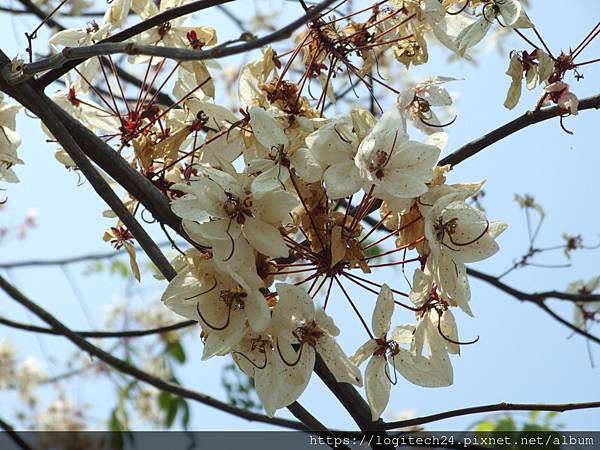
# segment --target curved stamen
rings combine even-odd
[[[569,130],[565,127],[564,120],[564,118],[569,116],[572,114],[562,114],[559,119],[561,128],[563,129],[563,131],[570,135],[574,135],[573,131]]]
[[[417,199],[417,203],[421,206],[433,207],[435,205],[431,204],[427,204],[422,202],[421,197],[418,197]]]
[[[218,283],[216,277],[212,276],[214,281],[214,282],[213,286],[208,289],[207,290],[193,296],[187,298],[183,298],[186,300],[190,300],[204,295],[210,292],[216,288]]]
[[[82,175],[76,168],[75,170],[78,178],[77,182],[76,187],[79,187],[85,184],[86,179]]]
[[[257,369],[261,370],[265,368],[267,364],[267,358],[266,353],[262,352],[264,356],[264,362],[261,366],[258,365],[247,356],[244,354],[240,352],[235,351],[231,351],[232,355],[238,355],[242,357],[248,361],[251,365]]]
[[[172,248],[176,250],[180,255],[185,257],[186,255],[179,247],[175,242],[168,232],[165,225],[162,223],[160,223],[160,227],[170,243]]]
[[[227,258],[224,259],[223,262],[228,262],[232,257],[235,251],[235,242],[233,237],[230,233],[229,231],[232,221],[232,219],[230,219],[226,230],[226,233],[230,240],[231,244],[231,249],[230,253]]]
[[[495,13],[495,7],[494,5],[490,3],[486,3],[483,7],[482,10],[482,14],[484,18],[488,23],[492,23],[493,22],[493,18],[491,21],[489,18],[486,13],[486,8],[491,8],[494,13],[494,20],[495,18],[496,20],[497,16]],[[504,25],[498,21],[500,25],[504,27]]]
[[[465,4],[458,10],[456,11],[452,11],[446,10],[446,13],[449,15],[453,15],[451,16],[457,15],[465,11],[468,6],[470,2],[470,0],[466,0]]]
[[[289,363],[284,357],[281,351],[279,344],[279,339],[277,339],[276,343],[276,347],[279,355],[281,359],[284,363],[286,365],[289,367],[293,367],[297,365],[298,364],[300,360],[302,355],[302,351],[305,343],[303,341],[300,345],[299,351],[297,353],[298,357],[297,358],[293,363]]]
[[[436,128],[443,128],[451,125],[457,120],[458,116],[456,114],[455,117],[450,121],[444,124],[436,124],[430,123],[425,120],[421,116],[420,121],[423,123],[428,126]]]
[[[223,326],[219,327],[211,325],[202,315],[200,311],[199,305],[199,301],[197,304],[197,311],[199,316],[203,323],[204,323],[210,328],[215,331],[221,331],[227,328],[230,322],[231,316],[232,305],[231,302],[228,306],[228,310],[226,323]]]
[[[352,142],[351,140],[347,140],[337,128],[334,125],[334,130],[338,136],[344,143],[351,144]]]
[[[451,233],[447,233],[449,237],[450,242],[454,245],[457,246],[467,246],[472,244],[480,240],[488,231],[490,226],[490,222],[486,218],[486,224],[485,228],[479,236],[468,242],[462,243],[457,242],[453,240],[452,235]]]
[[[141,212],[141,220],[147,224],[153,224],[157,222],[156,218],[146,209],[144,207]],[[151,219],[149,219],[146,217],[145,217],[144,213],[149,214],[151,214]]]
[[[447,341],[457,345],[470,345],[474,344],[479,341],[480,337],[478,336],[474,339],[471,341],[461,342],[450,338],[443,333],[441,327],[441,319],[442,315],[438,313],[438,323],[437,328],[440,335],[441,336]]]
[[[394,379],[393,381],[389,372],[389,366],[387,358],[387,356],[383,356],[386,360],[386,362],[384,368],[384,372],[387,378],[390,382],[391,384],[395,386],[397,384],[398,380],[397,374],[395,368],[395,360],[392,355],[392,358],[391,356],[393,367]]]

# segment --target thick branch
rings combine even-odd
[[[308,427],[312,431],[324,438],[335,438],[335,434],[328,429],[311,414],[298,402],[295,402],[286,407],[294,416]],[[330,444],[330,447],[336,449],[340,448],[343,449],[350,450],[350,448],[344,444],[336,445]]]
[[[0,79],[0,89],[5,92],[39,117],[44,114],[47,120],[55,126],[61,125],[68,131],[68,135],[79,144],[81,150],[95,163],[107,173],[136,199],[160,222],[167,225],[184,237],[180,227],[181,222],[179,218],[172,213],[168,199],[146,178],[138,172],[124,159],[114,151],[111,147],[49,99],[44,93],[35,91],[28,82],[21,84],[18,89],[14,89]],[[0,59],[7,70],[8,59],[4,54],[0,52]],[[45,114],[40,111],[42,103],[47,110]]]
[[[442,166],[448,164],[454,166],[478,153],[488,147],[506,137],[531,125],[566,114],[564,110],[557,106],[533,111],[528,111],[519,117],[484,135],[464,145],[452,153],[441,160],[438,165]],[[600,109],[600,94],[594,96],[585,98],[580,100],[578,110],[581,111],[589,109]]]
[[[339,401],[350,414],[363,433],[369,432],[381,435],[382,440],[388,437],[384,430],[384,422],[380,419],[376,422],[371,421],[371,414],[369,406],[352,385],[345,383],[339,383],[317,353],[314,370],[324,383],[334,394]],[[383,449],[393,449],[393,446],[382,446]]]
[[[264,415],[240,409],[206,395],[163,380],[143,371],[132,365],[95,346],[78,334],[71,330],[47,311],[29,299],[0,275],[0,287],[13,299],[49,325],[57,332],[61,334],[82,350],[87,352],[112,367],[122,372],[154,386],[159,389],[169,392],[175,395],[193,400],[250,421],[255,421],[305,431],[306,427],[301,423],[289,420],[277,418],[271,418]]]
[[[175,276],[176,272],[155,243],[115,193],[107,182],[99,173],[88,159],[79,145],[61,122],[56,120],[52,105],[56,106],[46,95],[39,95],[28,86],[24,86],[20,93],[28,103],[37,102],[36,113],[52,134],[61,144],[65,150],[73,160],[97,193],[117,215],[127,228],[131,232],[150,259],[164,276],[169,279]]]
[[[28,76],[51,69],[57,69],[45,75],[38,80],[41,86],[46,86],[72,68],[91,57],[120,53],[131,54],[141,54],[183,60],[196,60],[215,59],[248,52],[271,44],[279,40],[289,37],[294,31],[320,14],[336,0],[325,0],[304,15],[278,30],[263,37],[255,39],[236,45],[225,43],[206,50],[180,49],[120,42],[144,31],[152,26],[146,28],[146,24],[153,18],[138,25],[144,25],[131,36],[131,32],[125,33],[118,33],[94,45],[75,48],[65,48],[60,53],[33,63],[23,65],[23,75]],[[16,76],[12,78],[11,83],[21,82],[24,78]],[[178,9],[174,7],[171,11]]]
[[[32,450],[32,447],[24,441],[14,429],[11,425],[6,422],[0,417],[0,428],[14,441],[17,446],[23,450]]]
[[[397,428],[412,427],[450,418],[479,413],[502,411],[554,411],[561,412],[573,410],[600,408],[600,402],[573,403],[559,404],[526,404],[506,403],[502,403],[485,405],[454,410],[444,412],[412,419],[386,423],[384,427],[388,429]]]

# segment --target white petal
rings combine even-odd
[[[391,319],[394,309],[394,304],[393,293],[387,284],[383,284],[379,293],[373,313],[372,318],[372,330],[375,336],[379,338],[384,338],[391,326]]]
[[[244,310],[251,328],[256,332],[260,332],[264,330],[268,327],[271,318],[268,306],[265,297],[258,291],[250,291],[244,302]]]
[[[394,367],[402,376],[412,383],[420,386],[429,387],[442,387],[451,385],[453,382],[453,373],[452,366],[447,355],[428,358],[421,356],[416,356],[410,352],[401,348],[398,354],[394,356]]]
[[[349,196],[359,191],[362,185],[360,173],[353,160],[348,161],[333,165],[326,169],[323,177],[328,195],[330,199],[337,199]]]
[[[344,353],[335,338],[326,333],[319,337],[316,346],[316,350],[319,354],[328,368],[332,373],[338,382],[344,383],[348,383],[362,387],[362,376],[359,370],[349,359]]]
[[[276,288],[279,297],[279,301],[273,311],[272,320],[273,329],[277,332],[282,331],[288,331],[297,326],[299,322],[308,322],[314,320],[315,314],[315,309],[313,301],[303,288],[289,284],[277,283]]]
[[[323,173],[323,169],[320,164],[309,150],[305,148],[299,148],[292,153],[289,157],[292,166],[300,177],[303,180],[308,183],[313,183],[319,181],[321,178]]]
[[[461,55],[465,54],[466,50],[476,45],[484,38],[491,26],[491,18],[482,17],[481,18],[464,28],[458,35],[455,40],[458,50]]]
[[[391,388],[391,383],[386,371],[387,362],[385,357],[381,356],[373,356],[367,366],[365,373],[365,389],[368,403],[371,409],[372,417],[372,421],[377,421],[387,406],[389,400]]]
[[[265,255],[275,257],[281,257],[288,256],[289,250],[285,243],[281,234],[277,228],[253,217],[246,217],[242,229],[244,234],[251,246],[255,248],[259,252]]]
[[[372,356],[374,352],[378,349],[379,345],[377,343],[374,339],[370,339],[356,350],[356,351],[350,358],[351,362],[358,366],[359,366],[365,361]]]
[[[288,148],[289,142],[283,130],[273,116],[263,109],[258,107],[253,107],[249,109],[250,120],[250,124],[254,133],[255,138],[268,150],[274,147],[278,147],[283,145],[284,149]]]
[[[267,223],[272,224],[277,226],[289,223],[291,219],[290,212],[301,203],[295,194],[281,190],[266,193],[260,200],[253,203],[252,211],[257,218]]]

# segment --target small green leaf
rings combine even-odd
[[[177,342],[172,342],[167,345],[167,353],[171,356],[177,361],[182,364],[186,362],[186,357],[185,352],[180,342],[176,341]]]

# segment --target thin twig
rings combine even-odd
[[[197,324],[197,321],[189,320],[173,324],[149,329],[118,331],[74,331],[74,333],[87,338],[131,338],[142,337],[152,335],[161,334],[186,328]],[[52,335],[62,336],[62,334],[57,332],[51,328],[47,328],[23,323],[14,321],[0,316],[0,324],[13,328],[38,333]]]
[[[140,369],[92,344],[84,338],[70,329],[46,310],[28,298],[0,275],[0,287],[14,300],[26,308],[60,334],[64,336],[79,348],[114,368],[139,380],[152,385],[159,389],[181,397],[193,400],[250,421],[255,421],[303,431],[307,429],[305,425],[295,421],[270,417],[238,408],[201,393],[187,389],[179,385],[171,383],[156,377]]]
[[[548,298],[557,297],[551,294],[555,291],[551,291],[534,294],[529,294],[514,288],[502,282],[496,277],[468,268],[467,273],[474,277],[482,280],[509,294],[520,301],[531,302],[543,310],[556,320],[566,326],[574,332],[600,345],[600,338],[597,337],[577,327],[561,317],[543,302]],[[565,294],[561,295],[562,299],[566,299],[569,294]]]
[[[66,73],[67,71],[91,57],[117,53],[142,54],[167,57],[182,60],[186,59],[195,60],[214,59],[248,52],[268,45],[279,40],[289,37],[294,31],[320,14],[336,0],[325,0],[304,15],[278,30],[263,37],[255,39],[236,45],[225,43],[207,50],[173,49],[164,47],[140,45],[121,42],[164,22],[209,7],[228,2],[227,0],[213,1],[205,1],[207,0],[188,4],[178,8],[173,8],[91,46],[75,48],[65,48],[58,54],[38,61],[24,68],[24,74],[30,75],[45,70],[54,69],[38,79],[39,84],[44,87]],[[142,53],[128,53],[132,51],[139,51]],[[190,8],[193,4],[196,8]],[[162,19],[157,20],[160,15]]]
[[[410,427],[429,423],[450,418],[479,413],[502,411],[553,411],[562,412],[571,410],[575,410],[595,408],[600,408],[600,402],[573,403],[559,404],[528,404],[506,403],[502,403],[485,405],[458,409],[421,417],[399,421],[386,423],[385,429]]]

